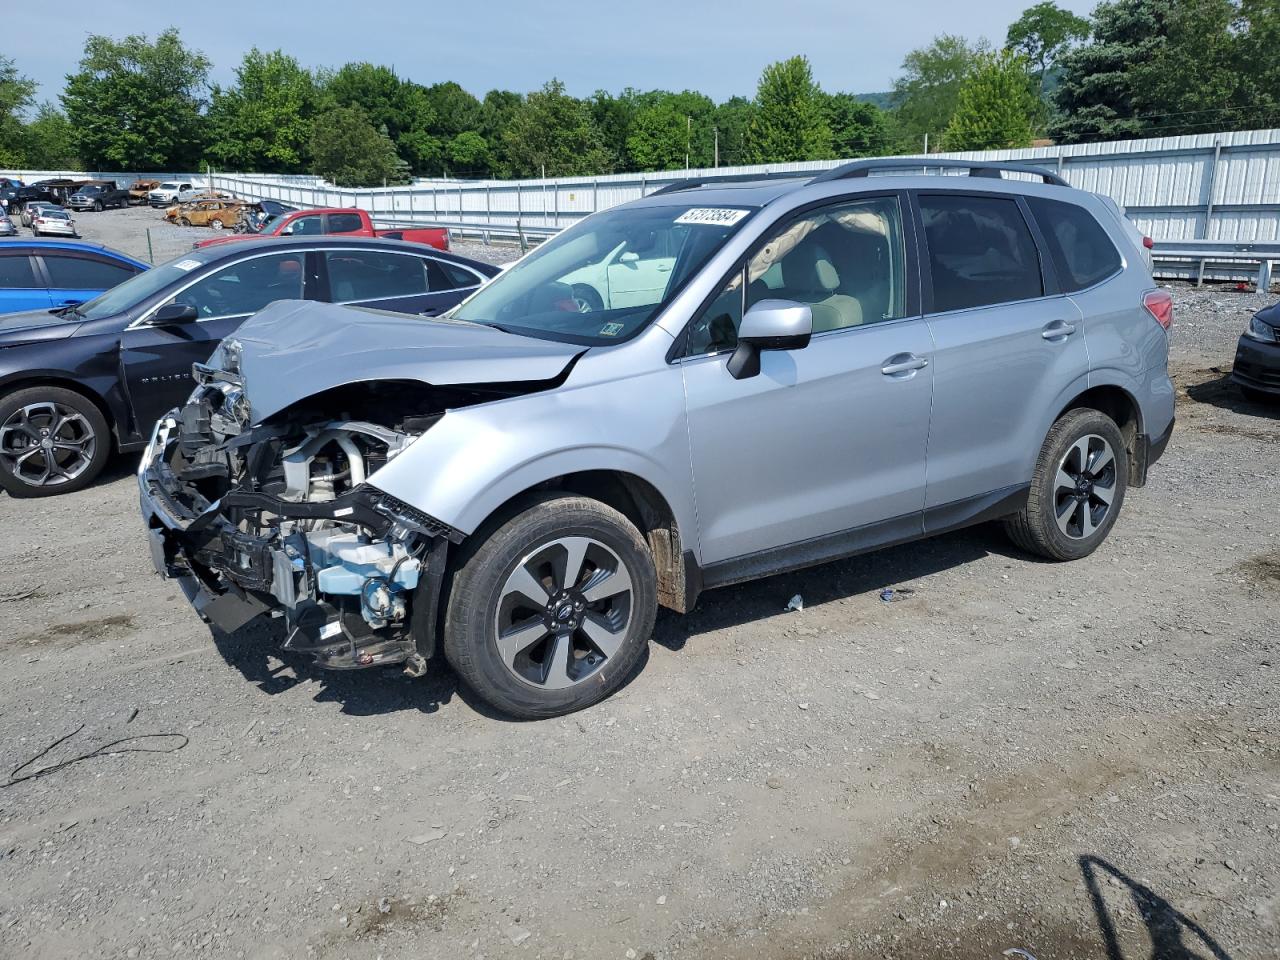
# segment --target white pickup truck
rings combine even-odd
[[[168,180],[163,182],[155,189],[148,193],[148,203],[153,207],[157,208],[167,206],[175,202],[186,202],[207,188],[204,183],[193,180]]]

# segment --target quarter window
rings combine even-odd
[[[920,204],[932,278],[934,311],[943,312],[1041,297],[1044,292],[1037,248],[1016,201],[1011,199],[957,195],[921,195]]]
[[[31,264],[30,259],[26,254],[0,256],[0,289],[29,289],[44,286],[37,282]]]
[[[116,263],[111,263],[79,257],[67,257],[44,254],[43,260],[53,288],[102,290],[111,288],[133,276],[138,271]]]
[[[719,295],[690,328],[688,355],[731,349],[736,346],[743,310],[764,299],[781,299],[810,305],[815,334],[905,317],[905,257],[900,205],[894,196],[844,203],[818,210],[790,222],[773,234],[748,261],[744,271],[731,277]]]
[[[278,300],[301,299],[303,295],[303,254],[279,254],[252,258],[229,265],[197,281],[174,297],[173,302],[194,306],[200,319],[250,315]]]
[[[1074,292],[1093,285],[1117,272],[1121,267],[1121,257],[1106,232],[1089,211],[1075,204],[1029,196],[1027,201],[1046,241],[1064,292]]]

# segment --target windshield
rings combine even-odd
[[[193,259],[183,259],[149,269],[112,288],[95,298],[75,308],[75,313],[84,319],[95,320],[115,315],[130,309],[169,285],[188,275],[193,267],[202,265],[201,261]]]
[[[87,185],[79,188],[78,192],[84,194],[91,194],[103,191],[103,187],[96,185]]]
[[[445,315],[451,318],[491,325],[513,333],[588,345],[604,345],[625,340],[645,327],[755,211],[743,208],[705,208],[689,205],[626,207],[599,213],[556,236]]]

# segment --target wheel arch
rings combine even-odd
[[[1121,385],[1113,383],[1104,383],[1090,386],[1076,395],[1062,407],[1054,418],[1054,422],[1073,409],[1094,409],[1110,417],[1117,425],[1125,442],[1130,478],[1141,479],[1145,471],[1145,460],[1140,441],[1143,431],[1141,407],[1133,394]]]
[[[493,508],[477,526],[477,530],[490,529],[495,522],[517,512],[530,495],[542,491],[563,491],[597,500],[619,511],[638,529],[650,550],[657,578],[659,604],[682,613],[691,609],[698,595],[696,565],[690,545],[682,538],[680,523],[666,496],[650,481],[634,473],[618,469],[589,469],[569,472],[553,476],[520,490]]]

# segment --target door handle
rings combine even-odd
[[[928,366],[929,361],[924,358],[918,357],[913,354],[908,353],[904,354],[897,354],[887,359],[881,367],[881,373],[887,376],[905,379],[904,375],[909,375]]]
[[[1074,323],[1059,320],[1048,324],[1042,331],[1042,338],[1051,341],[1058,341],[1063,340],[1075,332],[1077,328]]]

